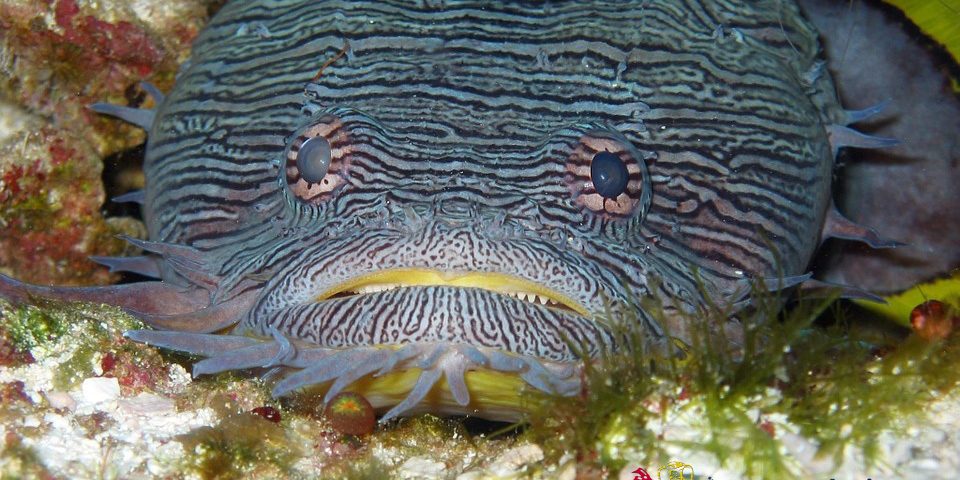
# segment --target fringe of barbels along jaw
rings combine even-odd
[[[404,399],[390,408],[382,418],[381,422],[415,411],[439,381],[444,379],[456,405],[439,408],[450,413],[471,413],[471,398],[466,382],[466,373],[472,370],[484,370],[515,375],[531,387],[548,394],[572,396],[581,390],[580,362],[559,362],[506,352],[498,349],[451,342],[426,342],[397,345],[380,345],[331,348],[289,338],[274,327],[270,327],[271,338],[246,335],[235,327],[249,311],[259,290],[251,289],[218,302],[213,300],[214,294],[202,285],[175,285],[168,282],[152,281],[97,287],[50,287],[26,284],[0,274],[0,297],[16,303],[33,303],[37,298],[104,303],[118,306],[157,330],[132,330],[124,335],[131,340],[207,358],[196,362],[193,371],[194,377],[233,370],[266,369],[268,377],[278,379],[272,391],[274,397],[281,397],[301,389],[331,383],[324,397],[324,403],[343,390],[366,376],[378,377],[403,370],[419,370],[419,377]],[[189,256],[171,253],[178,249],[164,243],[136,241],[151,251],[164,251],[163,262],[179,265],[175,270],[183,272]],[[514,421],[519,418],[515,411],[485,411],[485,416]],[[194,271],[188,278],[195,280],[212,280]]]
[[[550,394],[572,397],[581,387],[579,364],[571,362],[561,363],[507,353],[497,349],[444,342],[373,346],[355,346],[347,348],[329,348],[290,339],[273,328],[273,341],[267,341],[245,336],[139,330],[127,332],[127,338],[139,342],[207,357],[194,365],[193,376],[197,376],[241,369],[268,368],[268,376],[279,378],[272,390],[273,397],[281,397],[303,388],[332,382],[322,399],[325,404],[343,390],[368,375],[375,378],[398,371],[415,369],[420,371],[418,378],[406,397],[387,411],[381,418],[382,423],[409,412],[422,402],[441,378],[445,379],[450,392],[461,413],[468,413],[471,400],[465,377],[467,371],[482,369],[517,375],[534,389]],[[508,415],[503,420],[516,420]]]

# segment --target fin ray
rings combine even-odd
[[[888,99],[866,108],[857,110],[844,110],[845,118],[845,124],[849,125],[852,124],[857,123],[872,117],[882,112],[892,102]]]
[[[465,382],[466,366],[465,361],[456,361],[451,365],[445,365],[444,374],[450,391],[455,401],[461,406],[466,407],[470,402],[470,395],[469,390]]]
[[[141,81],[140,84],[141,88],[149,95],[153,98],[154,102],[159,105],[161,103],[165,100],[165,95],[154,85],[150,82],[146,81]]]
[[[172,269],[194,284],[213,292],[219,284],[221,277],[212,271],[203,258],[202,252],[192,247],[178,244],[143,240],[124,235],[118,237],[129,243],[151,253],[162,255]]]
[[[111,201],[114,203],[134,203],[138,204],[143,205],[145,201],[145,192],[142,190],[135,190],[117,196],[112,198]]]
[[[351,384],[367,375],[379,370],[387,359],[390,353],[382,350],[376,350],[372,352],[365,352],[365,354],[355,367],[337,378],[326,393],[323,402],[327,403],[335,396]]]
[[[868,135],[853,129],[842,125],[829,125],[827,129],[830,143],[835,156],[840,148],[848,147],[861,148],[887,148],[899,145],[900,141],[896,139],[892,138],[883,137]]]
[[[173,314],[166,314],[143,312],[132,309],[126,309],[129,313],[152,327],[163,330],[172,330],[181,332],[200,333],[210,333],[225,329],[236,324],[249,309],[258,291],[254,290],[243,293],[227,301],[184,312]]]
[[[270,343],[250,337],[235,335],[205,334],[182,332],[147,330],[131,330],[124,333],[124,337],[130,340],[162,348],[174,350],[190,354],[211,357],[227,352],[239,350]]]
[[[829,290],[840,290],[840,298],[864,300],[884,304],[888,303],[883,298],[866,290],[851,286],[814,279],[810,279],[800,286],[805,298],[812,298],[819,297],[818,291]]]
[[[875,230],[858,224],[846,218],[834,206],[829,209],[821,234],[821,243],[828,238],[834,238],[857,241],[865,243],[873,248],[893,248],[906,245],[904,243],[884,238],[879,235]]]
[[[287,376],[275,384],[272,393],[273,397],[281,397],[297,389],[310,385],[325,383],[349,372],[351,368],[362,353],[358,350],[347,350],[323,358],[306,368]]]
[[[22,282],[0,274],[0,297],[15,303],[32,304],[35,297],[64,301],[77,301],[110,304],[131,311],[152,314],[163,312],[169,314],[178,314],[195,311],[207,306],[209,302],[209,294],[203,290],[192,288],[186,288],[159,281],[151,281],[117,285],[86,287],[63,287],[35,285]]]
[[[135,246],[147,251],[168,257],[179,257],[190,260],[197,263],[202,263],[202,255],[200,251],[190,246],[164,242],[159,242],[139,239],[126,235],[118,235],[119,238]]]
[[[90,260],[104,266],[108,267],[110,272],[129,272],[157,279],[161,279],[161,272],[158,258],[153,256],[109,257],[111,256],[89,256]]]
[[[383,424],[407,411],[424,399],[442,375],[442,371],[438,369],[424,370],[419,376],[417,381],[405,399],[391,409],[378,421]]]
[[[139,127],[144,130],[149,131],[155,119],[155,111],[148,109],[141,109],[122,106],[105,103],[94,103],[88,107],[95,112],[115,117]]]
[[[253,368],[264,368],[271,358],[277,355],[278,345],[272,342],[261,342],[254,345],[225,352],[200,361],[194,364],[192,374],[194,378],[203,375],[220,373],[226,371]]]

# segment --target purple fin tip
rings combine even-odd
[[[826,128],[829,136],[829,141],[835,155],[840,148],[848,147],[876,149],[874,148],[887,148],[899,145],[900,141],[896,139],[869,135],[863,133],[848,127],[840,125],[831,125]]]
[[[882,112],[892,102],[889,100],[885,100],[877,104],[860,110],[845,110],[845,123],[846,125],[857,123],[872,117]]]
[[[124,333],[124,337],[133,341],[143,343],[154,346],[178,351],[194,355],[209,356],[221,355],[226,353],[263,345],[270,347],[271,343],[245,336],[231,335],[209,334],[148,330],[131,330]]]
[[[111,201],[114,203],[136,203],[142,205],[145,200],[145,194],[143,190],[137,190],[125,193],[112,198]]]
[[[110,272],[129,272],[157,279],[161,278],[160,268],[158,264],[159,258],[148,256],[117,257],[101,256],[89,256],[90,260],[109,268]]]
[[[821,235],[821,242],[829,238],[834,238],[864,242],[873,248],[893,248],[907,245],[904,243],[884,238],[877,234],[873,229],[857,224],[843,216],[835,207],[831,207],[826,218]]]
[[[801,290],[804,292],[804,296],[808,298],[818,296],[816,293],[819,290],[840,290],[840,298],[865,300],[883,304],[888,303],[883,298],[870,292],[853,286],[840,284],[815,279],[811,279],[801,284]]]
[[[141,81],[140,84],[141,88],[149,94],[154,100],[156,104],[162,103],[165,99],[165,95],[154,85],[150,82],[146,81]]]
[[[94,103],[88,107],[95,112],[115,117],[149,131],[155,119],[155,113],[153,110],[132,108],[104,103]]]

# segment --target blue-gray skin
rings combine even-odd
[[[865,136],[845,126],[876,111],[845,112],[835,100],[833,85],[819,58],[817,35],[790,2],[692,2],[502,4],[446,2],[439,6],[368,2],[351,3],[284,0],[230,2],[199,37],[173,89],[153,112],[99,104],[93,108],[143,126],[149,133],[142,200],[151,241],[133,240],[148,256],[99,260],[114,268],[157,277],[158,281],[108,287],[74,289],[25,285],[4,277],[0,294],[15,301],[36,295],[119,304],[156,329],[128,332],[131,339],[209,357],[195,364],[194,375],[254,367],[276,369],[275,396],[331,381],[327,399],[362,377],[413,368],[423,370],[408,396],[388,410],[383,420],[417,411],[436,382],[445,376],[454,403],[429,409],[507,419],[511,412],[473,409],[463,374],[480,368],[516,374],[534,388],[569,396],[580,388],[578,344],[591,356],[617,343],[602,318],[634,318],[651,340],[687,334],[682,315],[702,307],[704,293],[721,302],[743,302],[750,280],[786,275],[785,284],[797,284],[823,235],[863,239],[877,246],[893,245],[840,217],[832,207],[830,189],[834,155],[842,146],[883,147],[893,141]],[[664,300],[667,326],[629,301],[647,294]],[[716,327],[737,331],[735,320]]]

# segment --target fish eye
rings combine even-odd
[[[608,151],[604,151],[598,153],[593,157],[590,170],[591,180],[593,182],[596,192],[604,198],[613,199],[626,191],[629,178],[629,173],[626,166],[619,157]]]
[[[331,160],[331,150],[329,142],[325,138],[317,136],[306,140],[301,146],[296,155],[296,164],[301,176],[303,180],[309,183],[318,183],[322,181],[328,172]]]
[[[289,190],[299,201],[315,205],[331,199],[345,186],[349,168],[349,155],[351,148],[349,129],[339,118],[331,115],[324,115],[313,120],[289,138],[285,153],[285,167],[281,173],[285,178]]]
[[[574,203],[590,214],[590,218],[617,221],[627,221],[632,225],[642,222],[651,203],[652,190],[646,160],[654,158],[653,152],[642,152],[622,134],[614,130],[599,129],[586,132],[573,144],[566,160],[564,181],[569,188]]]

